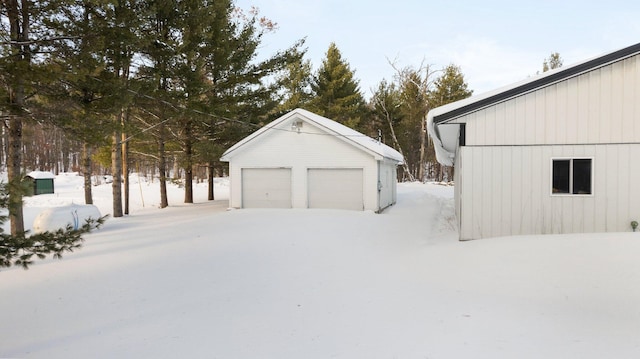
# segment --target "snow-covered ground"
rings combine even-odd
[[[458,243],[452,224],[453,212],[452,187],[413,183],[399,185],[398,204],[381,214],[331,210],[227,210],[228,183],[222,178],[216,184],[217,201],[206,202],[206,184],[197,184],[194,205],[182,205],[183,190],[172,185],[169,192],[170,208],[158,209],[157,183],[132,183],[130,217],[108,219],[103,229],[87,236],[84,248],[59,260],[46,259],[26,271],[19,268],[0,269],[0,357],[53,358],[570,358],[638,358],[640,354],[640,233],[506,237]],[[67,174],[56,179],[56,194],[28,198],[27,217],[33,217],[42,207],[82,202],[81,178]],[[94,186],[95,202],[103,214],[110,213],[110,185]]]

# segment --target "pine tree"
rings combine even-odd
[[[96,147],[108,145],[105,135],[113,125],[112,120],[114,103],[110,101],[112,92],[116,88],[109,81],[106,60],[104,31],[106,24],[103,20],[103,9],[93,3],[85,1],[76,3],[51,4],[48,10],[50,15],[47,25],[50,31],[66,41],[58,43],[49,80],[40,97],[41,110],[47,114],[46,118],[53,125],[64,130],[66,135],[82,142],[82,162],[86,205],[93,203],[91,187],[92,163],[91,157]],[[64,11],[60,10],[64,5]]]
[[[395,130],[399,128],[399,124],[403,121],[404,115],[401,109],[401,93],[397,88],[395,83],[390,83],[383,79],[379,84],[378,88],[370,100],[371,106],[371,119],[370,124],[380,131],[381,138],[382,142],[394,148],[404,156],[405,156],[403,148],[399,140],[399,135]],[[402,165],[404,176],[411,181],[415,180],[405,159]]]
[[[113,130],[111,137],[111,149],[112,157],[111,170],[113,177],[112,187],[113,201],[113,217],[120,217],[124,216],[122,187],[123,183],[123,176],[128,176],[128,172],[123,164],[127,155],[123,156],[124,138],[126,134],[125,130],[130,108],[135,91],[131,89],[131,72],[133,64],[133,58],[139,49],[141,33],[140,29],[141,13],[143,6],[143,0],[120,0],[106,2],[102,8],[105,24],[102,28],[103,30],[106,68],[107,81],[115,86],[111,95],[113,107],[116,113],[112,116]]]
[[[412,175],[417,180],[424,181],[425,152],[426,136],[424,121],[429,108],[428,95],[428,91],[431,84],[432,73],[428,66],[417,70],[410,68],[404,70],[401,77],[400,87],[401,97],[401,110],[404,115],[403,120],[399,125],[401,135],[400,140],[406,150],[406,160]]]
[[[0,113],[5,121],[5,125],[7,129],[7,165],[9,192],[9,216],[12,235],[17,235],[24,232],[24,220],[23,216],[21,184],[23,173],[23,132],[25,123],[36,121],[36,115],[32,110],[32,104],[36,100],[39,89],[38,83],[46,74],[46,59],[57,39],[50,36],[43,24],[46,18],[44,9],[49,5],[49,1],[15,0],[1,0],[0,5],[0,21],[3,25],[0,29],[0,36],[3,40],[0,50],[0,80],[2,89],[0,93],[4,98],[0,105]]]
[[[173,100],[172,96],[175,58],[179,54],[175,51],[179,40],[176,31],[180,16],[176,0],[155,0],[147,3],[145,12],[149,14],[142,26],[144,37],[141,48],[141,54],[151,61],[149,66],[141,66],[138,70],[139,76],[149,82],[143,90],[154,95],[151,99],[143,98],[138,104],[142,110],[136,117],[143,127],[142,131],[148,132],[152,136],[155,147],[147,151],[148,155],[156,158],[159,177],[160,199],[160,208],[168,208],[167,183],[167,144],[169,140],[169,132],[166,124],[176,116],[174,109],[169,105]]]
[[[450,64],[443,71],[440,77],[436,80],[432,89],[429,94],[431,106],[433,108],[470,97],[474,91],[468,89],[468,85],[465,80],[460,68],[456,65]],[[452,178],[452,168],[443,169],[437,161],[435,157],[435,150],[430,142],[426,158],[427,165],[431,172],[431,177],[441,181],[444,177],[446,173],[450,181]]]
[[[143,51],[145,58],[150,60],[151,66],[142,66],[138,73],[145,78],[153,80],[154,84],[146,87],[156,89],[157,99],[163,103],[143,110],[149,115],[147,125],[159,124],[151,132],[158,138],[160,154],[165,142],[163,133],[174,133],[173,140],[180,145],[180,162],[185,174],[185,203],[193,202],[192,186],[193,168],[198,164],[206,164],[209,180],[209,199],[213,199],[213,180],[214,168],[220,165],[218,161],[223,149],[245,136],[256,127],[240,125],[245,121],[249,125],[266,120],[278,104],[276,95],[281,86],[278,81],[271,81],[291,63],[300,57],[302,41],[297,42],[290,48],[262,61],[255,61],[260,42],[265,33],[275,30],[275,24],[264,17],[259,17],[256,9],[246,13],[234,7],[231,1],[210,2],[202,0],[158,0],[148,5],[148,11],[154,14],[146,24],[146,45]],[[159,161],[163,161],[164,156],[159,154]],[[154,101],[145,101],[147,107]]]
[[[278,115],[284,114],[298,108],[306,108],[312,98],[311,89],[312,69],[310,60],[303,60],[304,52],[300,51],[294,55],[300,59],[295,59],[293,63],[288,64],[284,73],[279,80],[284,92],[283,99],[278,107],[277,112]]]
[[[326,56],[312,81],[311,85],[312,93],[314,97],[310,105],[312,111],[316,112],[321,115],[339,122],[353,128],[359,128],[365,111],[364,100],[359,88],[359,83],[354,77],[354,73],[347,62],[343,58],[338,48],[335,43],[331,43],[327,51]]]
[[[468,89],[468,85],[466,82],[459,66],[451,64],[444,68],[441,75],[434,83],[433,89],[430,92],[431,106],[434,108],[472,96],[473,91]]]

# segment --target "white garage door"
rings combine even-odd
[[[291,191],[291,169],[285,168],[254,168],[250,169],[242,169],[242,208],[292,208]]]
[[[309,208],[328,208],[339,209],[364,210],[363,195],[363,169],[308,169],[308,190]]]

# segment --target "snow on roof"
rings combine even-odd
[[[401,163],[404,161],[403,156],[396,150],[376,140],[337,122],[303,109],[298,108],[284,115],[261,128],[237,143],[226,151],[221,158],[222,161],[228,161],[232,152],[236,150],[262,134],[274,128],[285,121],[295,117],[308,121],[323,129],[327,132],[343,139],[350,143],[367,151],[372,152],[380,157],[392,160]]]
[[[53,179],[56,177],[51,172],[45,171],[33,171],[29,173],[26,175],[34,179]]]
[[[449,143],[457,140],[457,136],[448,136],[444,138],[441,134],[438,125],[451,121],[466,114],[535,90],[578,75],[640,53],[640,43],[639,43],[564,67],[559,68],[536,75],[515,83],[490,91],[432,109],[427,115],[427,130],[434,142],[437,161],[444,165],[453,165],[453,160],[457,143]]]

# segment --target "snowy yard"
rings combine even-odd
[[[132,183],[131,216],[108,220],[104,228],[88,236],[81,251],[65,255],[63,261],[45,259],[26,271],[19,268],[0,269],[0,357],[55,358],[415,358],[638,358],[640,354],[640,233],[506,237],[459,243],[451,224],[453,216],[453,188],[431,184],[400,184],[398,204],[381,214],[332,210],[226,210],[228,189],[222,179],[215,184],[220,201],[206,202],[206,184],[195,186],[195,205],[181,205],[182,189],[171,186],[170,208],[158,210],[157,183]],[[27,218],[34,218],[40,207],[82,202],[81,178],[67,175],[56,178],[56,194],[27,198]],[[103,214],[110,213],[110,184],[94,187],[96,202]]]

